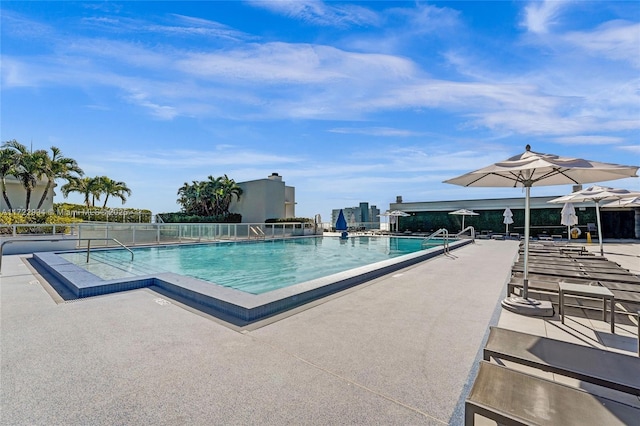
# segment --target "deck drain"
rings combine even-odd
[[[166,306],[172,304],[169,301],[161,298],[157,298],[153,300],[158,304],[162,306]]]
[[[397,278],[403,276],[403,274],[401,273],[397,274],[392,275],[393,278]]]
[[[40,282],[37,280],[33,280],[29,282],[29,284],[34,285],[40,285]]]

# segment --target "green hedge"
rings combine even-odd
[[[152,213],[150,210],[142,209],[120,208],[108,208],[94,207],[88,208],[84,205],[64,203],[55,203],[54,210],[58,215],[88,221],[127,223],[151,223]]]
[[[451,232],[456,232],[461,229],[462,217],[457,215],[451,215],[447,212],[418,212],[409,217],[399,217],[399,231],[408,230],[414,232],[432,232],[444,227]],[[602,231],[605,238],[634,238],[634,211],[611,211],[601,210]],[[532,209],[530,215],[531,227],[531,236],[536,237],[541,234],[566,236],[567,228],[560,225],[560,209],[555,208],[547,209]],[[478,210],[479,216],[465,216],[465,226],[473,226],[478,233],[487,230],[497,233],[505,233],[505,227],[503,214],[504,210]],[[576,213],[584,236],[587,223],[597,223],[595,207],[589,207],[582,210],[577,208]],[[524,234],[524,209],[512,209],[514,223],[509,225],[509,232]]]
[[[314,219],[308,218],[298,217],[294,217],[296,218],[279,218],[268,219],[264,222],[266,223],[314,223]]]
[[[174,213],[162,213],[158,214],[164,223],[241,223],[242,217],[240,214],[232,213],[226,215],[208,216],[203,216],[191,215],[180,212]]]
[[[70,227],[66,226],[58,226],[60,225],[81,222],[81,220],[56,215],[52,213],[12,213],[2,212],[0,215],[0,234],[13,234],[13,226],[2,226],[18,224],[26,226],[17,227],[16,232],[20,234],[49,234],[53,233],[53,226],[37,226],[29,227],[28,224],[56,224],[55,230],[56,234],[62,234],[70,232]]]

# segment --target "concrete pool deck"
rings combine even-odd
[[[452,257],[441,256],[376,279],[303,308],[250,329],[236,329],[161,294],[151,287],[68,302],[63,302],[19,255],[6,256],[0,280],[0,385],[0,423],[13,425],[214,424],[362,424],[435,425],[463,423],[463,401],[470,387],[489,325],[524,327],[546,333],[572,333],[571,324],[561,325],[558,316],[550,319],[514,317],[499,308],[518,247],[518,241],[480,240],[452,253]],[[617,351],[634,353],[632,326],[619,321],[615,336],[600,340]],[[588,323],[603,337],[608,325],[593,319]],[[634,243],[625,258],[635,263],[640,246]]]

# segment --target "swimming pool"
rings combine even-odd
[[[329,266],[349,257],[347,250],[322,264],[312,254],[306,253],[315,269],[322,272],[322,276],[293,284],[255,294],[167,270],[168,261],[159,261],[163,266],[162,270],[142,266],[137,257],[132,265],[139,265],[132,269],[120,267],[116,276],[101,277],[63,257],[66,253],[41,252],[33,254],[33,265],[41,274],[52,277],[50,285],[60,292],[71,293],[70,299],[83,298],[148,287],[169,298],[207,313],[235,326],[245,327],[333,294],[445,253],[443,245],[424,249],[420,238],[406,239],[408,245],[420,244],[419,250],[401,254],[405,249],[401,240],[385,237],[358,237],[343,240],[333,237],[303,237],[286,240],[285,246],[299,251],[298,241],[304,241],[315,249],[319,246],[333,247],[333,251],[355,247],[366,248],[372,252],[381,251],[386,255],[385,259],[338,272],[330,272]],[[225,254],[235,247],[243,247],[247,250],[261,244],[269,245],[271,241],[257,242],[218,243],[222,260],[232,265],[242,256],[249,263],[243,263],[241,272],[255,278],[258,274],[254,266],[260,262],[256,257],[245,254],[232,257]],[[285,267],[282,258],[274,253],[266,255],[267,262],[280,264],[279,270]],[[468,240],[449,241],[449,250],[454,250],[472,242]],[[195,255],[189,258],[185,265],[210,262]],[[122,264],[130,264],[130,254],[125,252],[126,261]],[[182,250],[196,245],[174,246]],[[76,252],[76,256],[81,255],[86,262],[86,253]],[[282,273],[275,280],[279,280],[287,274]],[[92,258],[100,251],[91,251]],[[178,256],[174,263],[181,263]],[[149,258],[155,252],[149,251]],[[137,254],[143,249],[136,249]]]
[[[85,252],[61,253],[61,257],[104,279],[124,278],[166,272],[172,272],[253,294],[260,294],[395,257],[441,245],[443,241],[433,240],[423,247],[422,239],[397,237],[383,238],[357,236],[344,240],[334,237],[320,237],[264,241],[245,243],[219,243],[198,245],[134,248],[135,260],[131,261],[130,253],[121,249],[93,251],[87,264]]]

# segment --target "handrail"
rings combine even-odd
[[[456,234],[455,233],[454,238],[458,238],[461,235],[467,232],[467,231],[471,231],[470,235],[473,240],[475,240],[475,228],[472,226],[468,226],[462,230]]]
[[[258,227],[250,226],[251,231],[256,235],[256,239],[259,238],[265,238],[266,236],[265,234],[260,227]]]
[[[115,242],[122,247],[131,253],[131,261],[135,260],[134,259],[134,254],[132,250],[131,250],[122,243],[116,239],[114,238],[88,238],[87,247],[87,254],[86,263],[89,263],[90,249],[91,240],[111,240]]]
[[[4,241],[0,244],[0,273],[1,275],[2,263],[3,251],[5,244],[17,242],[46,242],[69,241],[88,241],[87,248],[87,264],[89,261],[90,244],[91,240],[113,241],[121,246],[131,253],[131,261],[135,260],[133,251],[120,242],[114,238],[52,238],[40,239],[42,238],[35,239],[27,238],[17,239],[13,239]]]
[[[422,241],[422,243],[423,247],[425,243],[431,239],[437,236],[441,235],[445,238],[443,238],[444,244],[443,243],[444,249],[444,253],[447,254],[449,253],[449,233],[447,229],[445,228],[441,228],[436,231],[427,237]]]

